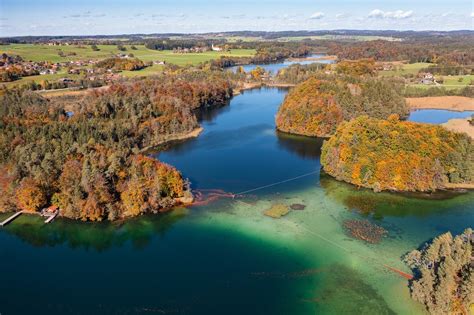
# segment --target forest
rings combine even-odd
[[[381,40],[371,41],[364,41],[355,43],[338,41],[329,43],[329,53],[337,55],[341,60],[348,59],[353,60],[367,58],[372,58],[378,61],[386,61],[407,60],[411,63],[418,62],[424,62],[440,64],[464,66],[474,64],[474,52],[472,49],[473,35],[466,35],[453,38],[434,37],[420,38],[411,40],[397,41],[385,41]]]
[[[400,121],[398,115],[391,115],[388,120],[377,119],[366,116],[362,116],[341,124],[334,135],[324,142],[321,155],[321,163],[325,172],[339,180],[378,191],[388,190],[393,191],[418,191],[425,192],[445,188],[448,183],[472,183],[474,179],[474,142],[467,134],[451,132],[441,126],[404,121]]]
[[[279,131],[308,136],[326,137],[334,133],[337,127],[342,121],[351,119],[361,115],[367,115],[377,118],[386,118],[393,114],[397,114],[401,117],[408,117],[409,110],[401,93],[403,85],[393,79],[385,80],[368,76],[358,76],[342,74],[329,75],[319,74],[299,84],[289,92],[279,109],[276,118],[276,124]]]
[[[46,206],[55,205],[61,209],[61,215],[68,218],[86,220],[112,220],[152,212],[163,211],[178,203],[181,197],[189,196],[189,184],[174,167],[167,165],[145,155],[144,150],[190,132],[199,127],[193,110],[200,107],[224,105],[232,94],[229,82],[219,74],[208,73],[202,74],[193,73],[142,80],[114,85],[100,91],[94,91],[82,97],[59,97],[48,100],[33,92],[15,89],[3,90],[0,99],[0,184],[3,193],[0,197],[0,209],[7,211],[15,210],[38,211]]]
[[[145,41],[145,45],[148,49],[159,50],[171,50],[179,48],[183,49],[188,47],[188,49],[196,47],[211,47],[212,44],[218,44],[211,40],[197,39],[173,39],[165,38],[163,39],[152,39]]]
[[[432,242],[425,244],[420,250],[414,250],[406,255],[404,259],[408,266],[413,270],[415,277],[410,283],[410,289],[412,298],[424,305],[427,311],[431,314],[469,314],[469,308],[474,302],[474,275],[472,261],[474,257],[474,234],[472,229],[468,228],[462,233],[454,237],[449,232],[436,237]]]
[[[297,84],[307,80],[312,77],[316,76],[318,74],[328,66],[326,64],[318,63],[314,63],[306,65],[302,65],[297,63],[289,66],[278,71],[274,79],[278,83],[293,84]]]
[[[133,71],[143,69],[145,66],[143,62],[137,58],[121,58],[115,57],[113,58],[109,58],[99,61],[95,66],[98,68],[107,69],[122,70]]]

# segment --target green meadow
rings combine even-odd
[[[240,57],[253,56],[256,51],[251,49],[233,50],[229,52],[218,52],[212,51],[200,53],[176,54],[169,50],[161,51],[147,49],[144,45],[136,45],[137,50],[132,50],[130,45],[124,45],[127,51],[119,51],[116,45],[97,45],[100,51],[93,51],[90,46],[80,46],[76,45],[64,46],[57,46],[25,44],[12,44],[7,46],[1,46],[0,51],[2,53],[20,55],[24,60],[59,62],[89,59],[102,59],[114,56],[119,53],[131,53],[136,57],[144,61],[154,61],[158,60],[182,66],[189,64],[196,64],[218,58],[222,56],[235,56]],[[77,55],[62,57],[58,55],[59,51],[63,51],[65,54],[74,53]]]
[[[249,57],[255,55],[255,50],[251,49],[239,49],[223,52],[210,51],[202,53],[197,53],[177,54],[170,50],[160,51],[148,49],[143,45],[135,45],[136,50],[133,50],[131,45],[124,45],[127,51],[119,51],[116,45],[97,45],[100,51],[93,51],[89,45],[81,46],[77,45],[61,46],[51,46],[43,44],[39,45],[29,44],[12,44],[5,46],[0,46],[0,53],[5,53],[9,55],[19,55],[25,60],[38,62],[42,61],[57,62],[84,60],[99,60],[114,56],[119,53],[132,54],[136,57],[145,62],[154,61],[163,61],[168,64],[174,64],[179,66],[194,65],[211,60],[220,58],[222,56]],[[21,85],[33,81],[39,82],[44,80],[53,81],[63,77],[75,79],[79,77],[78,75],[71,75],[67,74],[66,69],[55,74],[41,75],[24,77],[19,80],[2,84],[6,86]],[[121,74],[126,77],[143,76],[149,76],[157,73],[162,70],[163,65],[153,65],[142,70],[136,71],[123,71]],[[59,56],[59,51],[63,51],[66,55],[70,52],[76,54],[63,57]]]
[[[429,63],[425,63],[419,62],[421,63],[404,64],[400,66],[396,66],[393,70],[384,71],[380,71],[380,75],[385,76],[400,76],[408,74],[411,74],[416,75],[421,69],[426,68],[433,64]]]
[[[454,76],[444,76],[443,79],[443,85],[452,86],[456,86],[463,87],[471,84],[471,82],[474,82],[474,75],[456,75]]]

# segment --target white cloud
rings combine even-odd
[[[340,13],[335,15],[336,19],[340,19],[347,18],[349,15],[345,13]]]
[[[326,15],[322,12],[317,12],[313,13],[310,17],[310,19],[321,19]]]
[[[474,18],[474,13],[473,11],[470,15],[471,18]]]
[[[413,11],[412,10],[406,11],[401,10],[391,11],[383,11],[379,9],[374,9],[369,13],[368,17],[371,18],[378,18],[382,19],[386,18],[395,19],[403,19],[411,17],[413,15]]]

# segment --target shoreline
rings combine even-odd
[[[198,127],[189,132],[185,133],[181,133],[173,135],[171,135],[165,139],[158,142],[152,145],[150,145],[141,149],[140,152],[145,152],[157,147],[158,146],[163,145],[169,142],[183,140],[195,138],[199,136],[202,132],[205,129],[199,125]]]
[[[326,55],[328,56],[315,57],[297,58],[289,58],[285,60],[292,61],[311,61],[326,60],[330,60],[334,61],[339,59],[338,58],[336,55]]]
[[[451,119],[444,123],[440,125],[451,131],[461,133],[465,133],[472,139],[474,139],[474,125],[470,125],[469,118],[454,118],[456,119]]]
[[[411,111],[422,109],[435,109],[457,111],[461,112],[466,111],[474,111],[474,98],[472,98],[461,96],[435,96],[431,97],[423,97],[405,98],[406,101]]]
[[[240,87],[237,87],[233,89],[233,97],[241,94],[243,92],[241,91],[256,89],[264,87],[285,88],[290,88],[296,86],[296,84],[284,83],[270,83],[260,82],[256,82],[254,83],[244,83],[244,85]]]

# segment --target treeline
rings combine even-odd
[[[213,68],[224,68],[237,65],[256,64],[266,64],[278,62],[290,58],[299,58],[308,56],[313,50],[313,48],[305,44],[299,42],[293,43],[282,43],[278,42],[264,43],[247,42],[249,43],[228,44],[231,49],[256,49],[256,54],[252,57],[241,57],[223,56],[218,59],[210,61],[210,63]]]
[[[321,163],[325,172],[339,180],[378,191],[386,190],[399,191],[431,191],[444,188],[450,183],[472,183],[474,179],[474,142],[467,134],[451,132],[441,126],[426,124],[399,121],[397,115],[392,115],[388,120],[384,120],[362,116],[341,124],[336,133],[323,144],[321,158]]]
[[[290,91],[278,111],[276,118],[276,124],[278,129],[285,132],[309,136],[325,137],[334,133],[337,127],[342,121],[351,119],[361,115],[367,115],[378,118],[386,118],[394,113],[404,117],[408,117],[409,111],[404,98],[401,96],[402,84],[394,79],[387,80],[365,76],[322,75],[311,78],[299,84]]]
[[[472,228],[468,228],[461,234],[454,237],[448,232],[437,237],[431,242],[424,245],[421,249],[410,252],[403,258],[413,271],[415,275],[414,279],[410,283],[410,292],[413,299],[423,304],[427,311],[431,314],[468,314],[474,302],[474,267],[472,262],[474,255],[474,233]]]
[[[441,64],[470,65],[474,64],[474,52],[471,45],[474,41],[474,35],[469,36],[461,36],[453,38],[446,38],[430,37],[420,40],[394,41],[385,41],[381,40],[357,42],[358,43],[333,42],[329,44],[329,50],[331,54],[337,55],[339,59],[354,59],[372,58],[378,61],[384,61],[407,60],[411,63],[418,62],[423,62]]]
[[[179,48],[183,49],[188,48],[188,49],[196,47],[210,47],[213,43],[217,45],[216,41],[211,40],[199,39],[180,39],[172,40],[167,38],[165,39],[157,39],[147,40],[145,43],[145,47],[149,49],[158,50],[171,50]],[[218,42],[221,43],[223,42]]]
[[[230,84],[217,74],[204,74],[143,80],[131,83],[114,85],[106,90],[93,92],[83,98],[45,99],[33,92],[14,90],[3,91],[0,101],[0,184],[2,191],[0,198],[0,210],[5,211],[19,209],[38,212],[43,206],[56,205],[61,209],[61,215],[74,219],[91,220],[116,219],[165,210],[179,202],[178,198],[189,195],[188,186],[178,170],[140,153],[146,148],[188,133],[199,126],[192,110],[200,107],[224,104],[231,96]]]
[[[419,97],[442,96],[457,96],[474,97],[474,86],[467,86],[462,88],[456,89],[448,89],[444,87],[440,86],[436,86],[427,88],[423,87],[419,87],[407,85],[403,91],[403,95],[406,97]]]
[[[145,65],[140,59],[136,58],[122,58],[114,57],[112,58],[108,58],[100,61],[95,65],[97,68],[108,69],[120,70],[133,71],[142,69],[146,66]]]
[[[255,55],[252,59],[251,63],[256,64],[262,64],[271,63],[283,60],[289,58],[298,58],[308,56],[311,52],[311,48],[308,46],[300,43],[287,45],[273,42],[271,45],[265,45],[261,44],[257,49],[257,51]]]
[[[446,76],[451,75],[468,75],[474,73],[474,65],[460,65],[456,63],[447,63],[443,64],[435,65],[430,65],[429,67],[421,69],[419,72],[427,72],[438,75],[442,75]]]
[[[307,80],[312,77],[318,74],[328,66],[327,64],[317,63],[314,63],[306,65],[297,64],[293,64],[288,67],[280,69],[276,75],[274,79],[276,83],[297,84]]]

